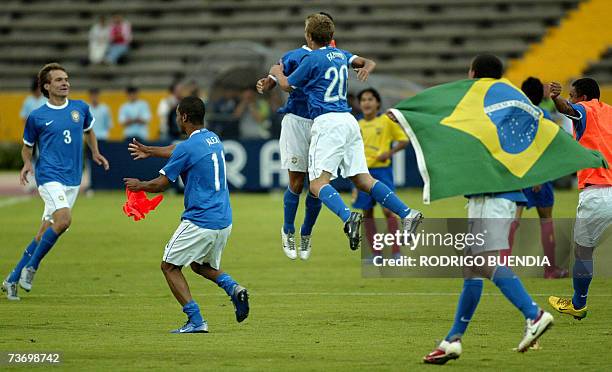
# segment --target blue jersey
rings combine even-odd
[[[290,93],[285,106],[278,110],[279,113],[290,113],[305,118],[310,118],[308,108],[308,99],[301,89],[295,89]],[[282,57],[280,61],[283,65],[283,72],[285,76],[290,76],[298,67],[302,60],[311,50],[311,49],[304,45],[300,48],[295,49],[288,52]]]
[[[295,89],[301,89],[308,98],[309,112],[309,117],[313,119],[321,115],[332,112],[350,112],[351,110],[347,102],[348,84],[348,70],[353,60],[357,57],[346,51],[330,47],[324,47],[313,51],[304,57],[297,69],[288,77],[289,84]]]
[[[55,106],[48,103],[31,112],[26,121],[23,139],[25,144],[32,147],[38,144],[39,158],[36,163],[35,176],[38,186],[50,182],[58,182],[67,186],[78,186],[81,182],[83,163],[83,133],[92,129],[94,119],[87,104],[79,100],[67,100],[63,106]]]
[[[570,106],[578,113],[578,117],[574,117],[569,115],[565,115],[572,120],[575,133],[576,137],[576,140],[580,140],[586,128],[586,119],[587,121],[586,114],[587,116],[584,106],[577,104],[571,104],[570,102]]]
[[[194,131],[187,140],[177,145],[168,162],[160,172],[174,183],[180,175],[185,185],[184,196],[185,210],[182,215],[182,220],[187,220],[202,228],[216,230],[225,228],[232,224],[232,215],[226,178],[226,171],[223,146],[218,136],[214,133],[205,129]]]

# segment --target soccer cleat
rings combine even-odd
[[[562,268],[555,266],[554,267],[548,268],[545,269],[544,276],[545,279],[552,279],[567,278],[569,275],[569,271],[563,268]]]
[[[2,284],[2,289],[1,287],[2,292],[6,292],[6,296],[8,300],[15,301],[20,300],[17,293],[18,289],[17,284],[16,282],[11,283],[6,280],[4,280]]]
[[[32,285],[32,284],[36,270],[32,267],[24,267],[21,272],[21,275],[19,281],[19,286],[25,290],[27,292],[31,291]]]
[[[358,250],[361,240],[361,232],[362,214],[355,212],[351,212],[349,219],[345,223],[344,227],[344,231],[347,236],[349,240],[349,246],[351,250]]]
[[[310,256],[311,252],[311,235],[302,235],[301,238],[301,242],[300,246],[299,255],[300,259],[304,260],[308,260]]]
[[[200,325],[199,326],[194,324],[190,321],[188,320],[183,326],[177,329],[170,331],[170,333],[178,334],[187,333],[208,333],[208,325],[206,321],[205,321]]]
[[[528,351],[531,346],[535,345],[537,341],[553,324],[554,317],[550,313],[540,310],[538,317],[535,320],[527,319],[525,329],[524,336],[518,346],[517,351],[520,352],[524,352]]]
[[[563,314],[567,314],[573,316],[576,320],[581,320],[587,316],[587,305],[580,309],[575,309],[575,308],[572,302],[572,299],[553,296],[550,296],[548,300],[549,304],[557,311]]]
[[[460,339],[450,342],[443,340],[436,349],[427,355],[423,359],[424,363],[431,364],[436,364],[440,365],[444,364],[448,361],[454,359],[458,359],[462,352],[462,347]]]
[[[243,321],[247,318],[249,314],[249,310],[248,293],[247,289],[239,285],[235,285],[231,300],[235,309],[236,319],[239,323]]]
[[[402,227],[404,232],[408,234],[411,240],[412,235],[416,230],[419,225],[423,220],[423,216],[421,212],[412,208],[410,212],[406,217],[401,219]]]
[[[294,233],[285,233],[283,228],[281,228],[282,247],[285,254],[289,259],[294,260],[298,257],[297,256],[295,241],[295,237]]]

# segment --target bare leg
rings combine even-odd
[[[161,262],[161,269],[172,292],[175,297],[179,303],[183,306],[192,300],[192,298],[188,284],[185,278],[182,273],[181,267],[165,262]]]

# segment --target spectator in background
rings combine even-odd
[[[234,117],[239,120],[240,139],[248,140],[253,139],[266,139],[270,137],[269,131],[270,123],[269,119],[270,115],[270,107],[267,101],[256,94],[256,90],[252,88],[248,88],[242,92],[241,99],[233,113]]]
[[[46,103],[47,99],[42,94],[38,82],[38,78],[34,77],[31,84],[30,88],[31,94],[27,96],[22,105],[20,112],[20,117],[23,121],[24,125],[27,118],[32,111],[40,107]]]
[[[348,93],[347,101],[349,106],[351,109],[351,113],[355,118],[355,119],[359,121],[359,120],[363,119],[364,115],[362,111],[361,110],[359,99],[352,93]]]
[[[89,62],[92,64],[99,64],[103,62],[109,47],[110,37],[110,27],[106,20],[106,16],[100,16],[96,22],[91,28],[89,32]]]
[[[147,102],[138,98],[138,89],[130,85],[126,90],[128,101],[121,106],[119,112],[119,122],[124,128],[124,138],[130,140],[131,138],[135,138],[141,141],[148,139],[148,125],[151,118],[151,114],[149,106]]]
[[[232,89],[220,88],[218,98],[212,99],[211,102],[211,114],[208,120],[208,128],[219,136],[222,140],[233,139],[238,139],[239,135],[239,119],[233,116],[238,104],[236,94]]]
[[[90,110],[94,119],[93,129],[97,139],[105,141],[108,140],[110,128],[113,126],[112,117],[109,107],[105,103],[100,103],[99,98],[100,94],[99,89],[95,88],[89,89],[89,98]]]
[[[166,141],[170,140],[172,128],[177,125],[169,121],[169,115],[172,110],[175,109],[179,101],[179,84],[176,80],[168,89],[169,95],[161,99],[158,105],[157,110],[157,115],[160,121],[159,134],[161,141]]]
[[[181,139],[183,135],[177,123],[176,109],[178,105],[178,102],[184,98],[192,96],[199,98],[200,93],[199,91],[199,87],[196,81],[192,80],[189,80],[178,85],[176,91],[177,97],[177,101],[170,109],[167,115],[166,120],[168,127],[168,139],[171,141],[176,141]]]
[[[110,27],[110,42],[106,56],[106,61],[110,64],[117,64],[120,59],[128,53],[130,44],[132,40],[132,32],[130,23],[123,19],[122,15],[113,15]]]

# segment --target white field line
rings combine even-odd
[[[265,297],[296,297],[305,296],[312,297],[316,296],[325,297],[402,297],[410,296],[429,297],[452,296],[459,296],[460,293],[446,292],[348,292],[344,293],[324,292],[260,292],[250,292],[250,296]],[[166,297],[165,292],[158,295],[149,295],[118,293],[109,293],[107,294],[64,294],[60,295],[54,294],[32,294],[33,297],[66,298],[109,298],[113,297],[134,298],[143,298]],[[192,293],[192,295],[199,296],[227,296],[221,293],[214,294],[196,293]],[[612,294],[589,294],[589,297],[612,297]],[[498,297],[503,296],[501,293],[484,293],[481,295],[486,296]],[[542,297],[552,295],[549,293],[532,293],[531,296]],[[573,295],[568,293],[560,296],[569,297]],[[168,292],[167,296],[170,296],[170,292]]]
[[[31,197],[29,196],[22,196],[18,197],[12,197],[5,200],[0,200],[0,208],[2,208],[25,202],[31,199]]]

